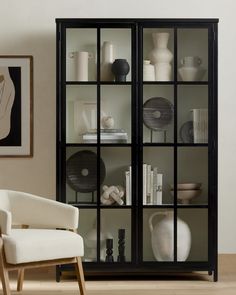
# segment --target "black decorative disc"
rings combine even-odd
[[[83,150],[78,152],[74,154],[67,160],[66,167],[66,174],[67,182],[70,187],[77,192],[87,193],[97,191],[97,154],[91,151],[87,150]],[[100,184],[102,184],[105,178],[106,172],[105,165],[102,159],[100,159]]]
[[[184,123],[181,127],[179,133],[180,138],[183,143],[192,143],[194,142],[193,127],[193,121],[188,121]]]
[[[144,123],[149,129],[156,130],[161,128],[167,125],[171,122],[173,115],[173,106],[171,102],[167,99],[162,97],[152,97],[145,102],[143,106],[143,119]]]

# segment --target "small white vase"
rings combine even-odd
[[[152,36],[153,37],[154,49],[150,52],[149,57],[151,61],[152,64],[155,65],[155,80],[158,81],[170,81],[171,79],[171,66],[170,62],[171,62],[173,58],[173,54],[171,52],[167,47],[169,38],[169,33],[153,33]]]
[[[101,75],[101,80],[104,81],[114,81],[114,76],[111,70],[112,63],[114,62],[114,47],[112,43],[107,41],[106,40],[103,44],[102,49],[102,56]]]
[[[79,81],[88,81],[88,64],[89,58],[93,57],[91,56],[93,55],[88,52],[83,51],[77,52],[76,51],[75,57],[76,55],[77,67],[76,80]]]
[[[152,245],[153,253],[157,261],[174,261],[174,219],[173,212],[169,211],[165,212],[156,212],[151,215],[149,219],[149,226],[151,233],[151,241]],[[177,217],[177,261],[184,261],[188,258],[191,247],[191,232],[188,225],[184,221]],[[162,215],[165,217],[161,221],[154,226],[152,225],[153,218],[158,215]]]
[[[182,59],[181,60],[180,62],[182,66],[178,70],[178,72],[180,76],[183,81],[201,81],[203,78],[206,72],[206,71],[201,65],[202,61],[200,57],[196,56],[187,56]]]
[[[150,62],[150,60],[144,60],[143,65],[143,81],[155,81],[155,71],[154,64],[153,66]]]

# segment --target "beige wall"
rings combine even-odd
[[[55,198],[55,25],[54,18],[59,17],[129,17],[165,18],[220,17],[219,34],[219,244],[220,252],[236,252],[236,233],[231,229],[236,222],[236,200],[234,183],[236,182],[235,174],[236,160],[235,154],[236,140],[236,118],[235,114],[236,104],[235,78],[236,74],[236,33],[235,18],[236,4],[235,0],[207,0],[203,1],[189,0],[168,1],[158,0],[118,0],[50,0],[46,1],[32,0],[0,0],[0,54],[30,54],[34,56],[34,157],[30,159],[0,159],[0,187],[26,191],[52,198]]]

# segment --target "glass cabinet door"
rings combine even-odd
[[[63,101],[62,106],[65,110],[62,120],[65,124],[62,128],[66,140],[65,153],[66,164],[65,169],[65,201],[80,208],[82,231],[85,237],[85,254],[84,261],[89,262],[110,262],[112,256],[114,262],[130,262],[132,257],[131,244],[132,221],[133,178],[135,174],[132,170],[135,155],[132,155],[132,149],[135,142],[131,139],[135,138],[132,106],[135,107],[135,68],[134,39],[134,29],[133,25],[115,24],[100,26],[88,24],[88,27],[66,27],[64,32],[65,46],[63,65],[66,70],[63,82]],[[91,216],[90,221],[84,225],[86,213]],[[111,244],[107,245],[107,240],[112,240],[112,249]]]
[[[209,187],[208,182],[209,178],[208,155],[208,110],[210,90],[208,64],[209,39],[208,28],[184,27],[149,28],[145,25],[141,31],[140,49],[142,58],[140,80],[140,106],[142,118],[142,142],[140,142],[142,149],[142,167],[140,166],[142,177],[142,193],[140,197],[143,219],[142,230],[143,242],[142,249],[143,261],[167,262],[172,261],[178,262],[189,261],[208,261],[208,219]],[[201,224],[201,230],[198,229],[198,224]]]
[[[208,58],[209,46],[208,28],[178,28],[176,33],[177,39],[177,87],[177,140],[178,144],[177,149],[177,177],[176,190],[177,214],[177,261],[208,261],[208,232],[209,174],[209,169],[208,165],[209,161],[209,134],[208,130],[209,112],[208,112],[210,88],[212,87],[209,82],[209,73],[208,68],[209,62]],[[181,251],[180,241],[178,239],[181,237],[187,239],[185,252],[185,257]]]

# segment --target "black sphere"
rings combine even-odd
[[[126,77],[130,70],[130,67],[126,59],[115,59],[115,60],[112,65],[112,69],[111,67],[112,72],[115,76],[115,81],[118,82],[124,82],[126,81]]]

